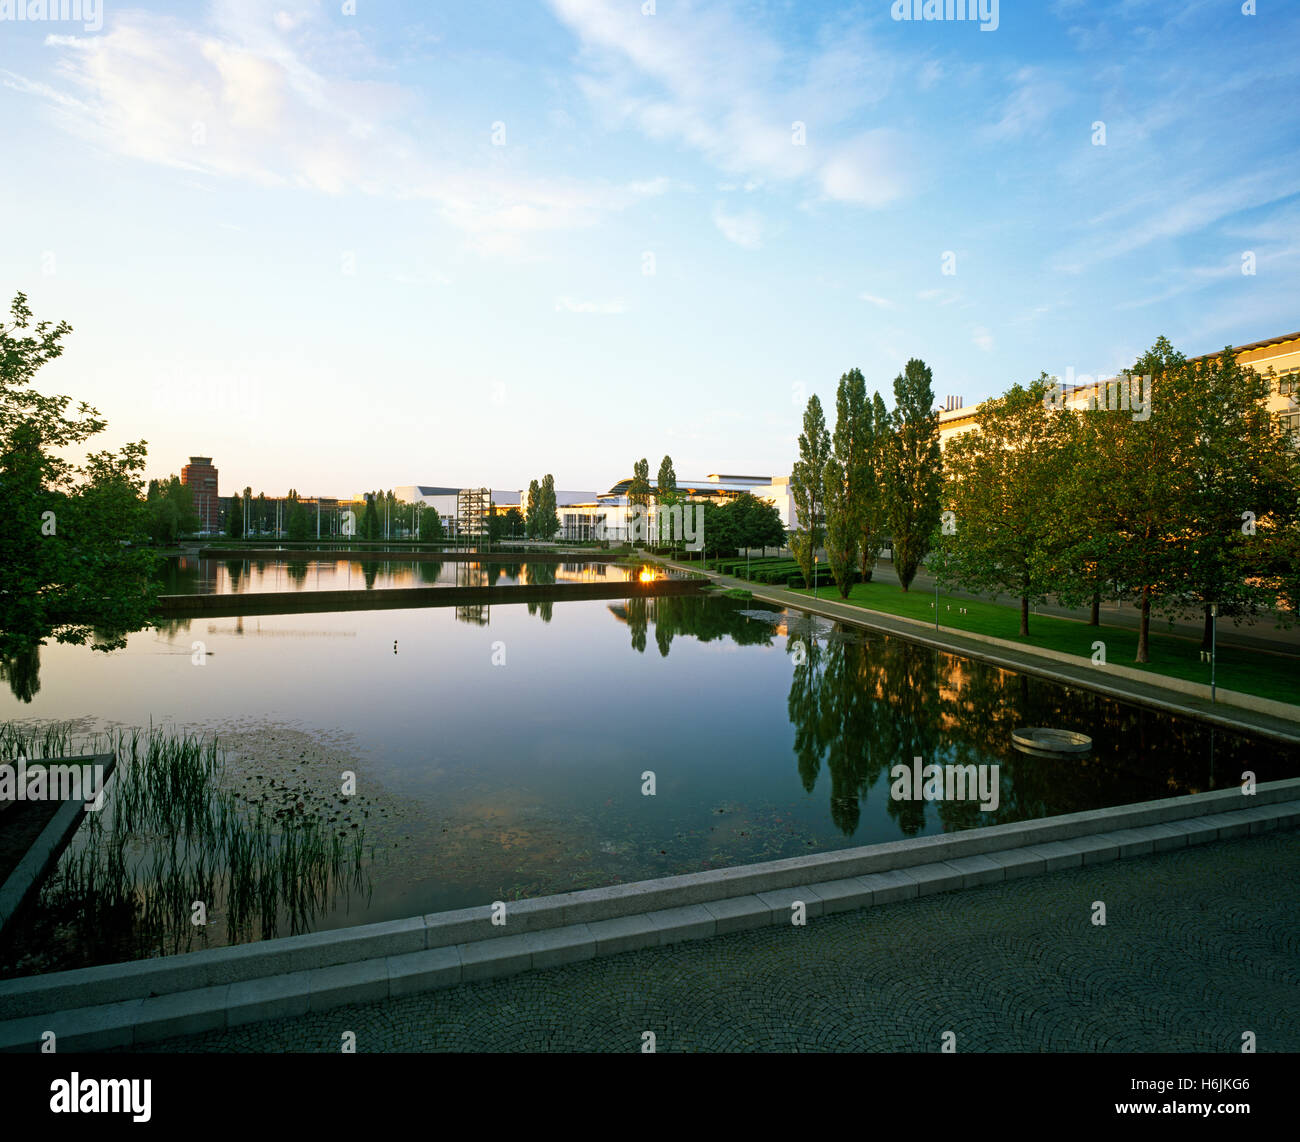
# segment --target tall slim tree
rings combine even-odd
[[[243,499],[242,495],[237,494],[232,497],[227,517],[227,535],[231,538],[242,538],[244,531],[244,522]]]
[[[921,359],[908,360],[905,371],[894,382],[895,407],[891,420],[891,433],[887,447],[887,515],[893,545],[894,565],[903,591],[907,592],[928,550],[939,525],[942,463],[938,431],[938,415],[934,405],[931,371]]]
[[[652,490],[649,481],[649,468],[647,458],[642,458],[634,463],[634,474],[627,494],[628,504],[631,509],[641,509],[637,518],[641,520],[646,519],[652,498]],[[647,542],[650,536],[629,534],[628,538],[634,542],[637,538]]]
[[[857,556],[857,545],[860,531],[859,522],[850,498],[850,484],[845,465],[838,456],[832,456],[825,466],[823,478],[825,501],[827,559],[842,598],[849,598]]]
[[[671,508],[681,502],[677,491],[675,470],[670,456],[665,454],[659,467],[655,493],[656,509]],[[657,520],[655,541],[662,544],[665,538],[664,534],[665,526],[662,516]],[[676,544],[680,536],[668,536],[670,543]]]
[[[543,476],[540,487],[541,509],[539,515],[539,538],[552,541],[560,528],[560,521],[558,515],[556,494],[553,475],[548,473]]]
[[[865,454],[858,512],[860,531],[858,543],[861,575],[864,582],[871,582],[875,564],[884,545],[887,529],[886,500],[887,447],[891,437],[890,419],[884,402],[879,393],[875,392],[863,418],[863,442]]]
[[[529,540],[538,538],[540,513],[542,509],[540,482],[534,478],[529,485],[525,507],[526,529],[526,536]]]
[[[862,529],[862,519],[869,476],[867,438],[871,408],[866,396],[865,380],[860,370],[854,368],[840,377],[836,399],[836,421],[832,439],[835,456],[842,473],[843,485],[841,501],[848,525],[853,529],[855,552]],[[830,527],[830,504],[833,489],[826,485],[828,532]]]
[[[790,546],[803,574],[807,586],[812,586],[815,555],[824,540],[823,482],[826,463],[831,453],[831,441],[819,397],[815,394],[809,398],[803,417],[803,431],[798,439],[799,459],[795,462],[791,477],[791,491],[797,516],[796,527],[790,534]]]

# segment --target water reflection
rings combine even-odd
[[[186,556],[168,558],[164,566],[162,593],[212,595],[305,590],[389,589],[426,586],[489,587],[515,585],[550,585],[560,583],[623,582],[645,577],[643,568],[601,562],[422,560],[293,559],[219,560]],[[650,578],[665,577],[653,572]]]
[[[792,620],[786,647],[794,663],[788,701],[796,765],[805,790],[813,792],[823,768],[827,769],[830,818],[843,833],[853,836],[870,793],[881,799],[903,835],[916,835],[924,825],[929,802],[891,799],[890,767],[919,757],[928,765],[999,765],[1000,791],[998,807],[983,812],[975,799],[932,802],[944,832],[1197,792],[1237,783],[1241,771],[1259,766],[1261,742],[1200,723],[895,639],[865,635],[837,624],[820,633],[815,628],[821,620]],[[1013,749],[1011,731],[1027,725],[1046,725],[1090,734],[1095,744],[1088,754],[1038,758]],[[1300,759],[1295,748],[1268,744],[1273,777],[1295,774]]]

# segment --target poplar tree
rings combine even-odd
[[[634,463],[634,475],[628,490],[627,496],[629,508],[642,508],[641,518],[644,518],[651,502],[651,488],[648,476],[649,468],[647,458],[642,458]],[[649,536],[640,537],[648,542]]]
[[[837,456],[832,456],[824,468],[823,480],[825,500],[827,558],[841,597],[848,598],[857,557],[859,522],[850,499],[849,481],[844,463]]]
[[[549,473],[543,476],[540,488],[541,509],[539,515],[540,538],[547,540],[553,540],[556,533],[560,527],[553,476]]]
[[[922,360],[913,358],[894,382],[895,408],[890,419],[891,430],[886,449],[887,518],[892,538],[894,564],[903,592],[908,591],[918,569],[927,554],[939,524],[942,463],[938,431],[938,414],[934,407],[931,371]]]
[[[794,465],[791,477],[791,491],[796,511],[796,528],[790,533],[790,546],[803,574],[807,586],[812,586],[814,557],[824,538],[823,505],[823,483],[826,464],[831,454],[831,441],[819,398],[815,394],[810,397],[804,412],[803,429],[798,441],[800,458]]]
[[[538,537],[541,506],[540,497],[540,486],[538,480],[534,479],[530,481],[525,508],[525,537],[531,540]]]

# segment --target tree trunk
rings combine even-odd
[[[1135,659],[1136,663],[1149,663],[1149,633],[1151,609],[1151,594],[1149,585],[1144,585],[1142,589],[1141,602],[1141,613],[1138,645]]]
[[[1027,637],[1029,634],[1029,597],[1023,594],[1020,599],[1020,628],[1019,633],[1021,637]]]
[[[1100,588],[1094,590],[1091,605],[1091,611],[1089,623],[1090,626],[1099,626],[1099,618],[1101,595]]]

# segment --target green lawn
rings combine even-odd
[[[983,634],[1021,644],[1092,658],[1094,641],[1105,642],[1106,663],[1208,684],[1211,666],[1199,660],[1199,641],[1161,632],[1162,620],[1152,619],[1149,664],[1139,665],[1133,661],[1137,644],[1137,630],[1105,625],[1095,628],[1081,621],[1031,614],[1029,638],[1019,638],[1019,606],[951,598],[940,594],[940,629]],[[1216,681],[1220,687],[1289,703],[1300,701],[1300,656],[1218,647]],[[848,603],[887,614],[934,623],[934,593],[919,590],[903,593],[896,584],[874,582],[852,586]],[[822,599],[840,601],[838,589],[822,587],[817,595]],[[812,591],[798,588],[795,593],[812,596]]]

